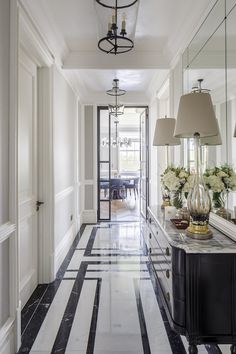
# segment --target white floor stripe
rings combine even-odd
[[[67,281],[62,281],[47,314],[38,334],[31,350],[30,353],[34,354],[45,351],[45,352],[50,353],[54,343],[61,321],[73,286],[74,282],[73,280],[65,280]]]
[[[70,278],[74,278],[75,279],[77,277],[78,273],[79,272],[67,271],[66,270],[64,277],[64,279]]]
[[[146,325],[148,336],[151,353],[166,354],[171,354],[171,349],[168,338],[162,318],[156,298],[151,281],[152,280],[142,280],[139,282],[140,290],[140,294],[142,302],[143,309]]]
[[[110,275],[114,276],[118,273],[114,271],[102,271],[96,272],[96,271],[94,272],[87,272],[85,278],[100,278],[105,279],[109,277],[110,277]],[[140,279],[145,278],[149,278],[149,274],[148,272],[144,272],[140,273],[139,271],[135,272],[131,272],[125,271],[127,272],[119,272],[119,275],[124,277],[128,277],[132,279],[135,278]]]
[[[86,352],[88,341],[93,308],[94,301],[97,283],[97,281],[88,281],[84,281],[79,301],[76,311],[66,350],[66,354],[76,351],[76,353],[86,354]]]
[[[94,225],[87,225],[85,228],[85,229],[78,243],[77,248],[86,248],[87,244],[91,234],[92,228],[93,230]]]
[[[205,347],[204,345],[199,345],[197,346],[198,350],[198,354],[207,354],[208,352]],[[188,347],[189,345],[187,340],[185,336],[181,336],[183,343],[187,353],[188,353]]]
[[[120,263],[118,264],[89,264],[87,270],[99,270],[101,269],[105,271],[110,271],[121,270],[119,271],[126,270],[134,270],[138,272],[138,271],[143,270],[148,270],[146,264],[124,264]]]
[[[76,250],[74,253],[70,262],[67,269],[70,270],[70,269],[73,270],[79,270],[79,269],[81,262],[83,259],[84,250]]]
[[[105,279],[102,283],[101,290],[100,303],[98,315],[97,329],[95,343],[94,354],[114,354],[118,353],[129,354],[143,354],[143,352],[139,322],[136,304],[133,282],[131,282],[129,278],[117,274],[110,276],[107,281]]]

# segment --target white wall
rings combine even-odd
[[[9,164],[8,166],[9,153],[8,144],[9,108],[8,104],[9,100],[9,44],[10,38],[9,34],[10,26],[10,6],[8,1],[1,1],[0,4],[0,227],[9,220],[9,191],[8,174]],[[9,243],[8,239],[0,243],[0,319],[0,330],[3,325],[9,316]]]
[[[9,28],[10,30],[9,23],[9,1],[1,1],[0,4],[0,225],[8,221],[9,220],[8,211],[8,194],[9,190],[8,181],[8,137],[9,111],[8,107],[9,93]]]
[[[68,250],[75,236],[77,229],[76,221],[78,214],[77,210],[78,186],[78,172],[76,167],[76,163],[78,154],[77,150],[78,128],[78,108],[77,99],[75,94],[65,79],[55,66],[53,72],[53,140],[54,162],[54,188],[55,198],[54,221],[54,250],[55,272],[56,272]]]
[[[12,293],[10,289],[15,283],[15,278],[13,281],[13,273],[16,269],[14,259],[10,261],[10,255],[16,240],[15,228],[13,212],[10,208],[10,196],[13,198],[14,180],[10,174],[10,164],[15,162],[15,155],[12,154],[10,159],[10,140],[12,143],[11,148],[14,148],[10,131],[10,116],[15,107],[10,108],[11,100],[14,94],[10,89],[10,58],[12,58],[10,51],[10,29],[11,25],[10,16],[10,6],[11,2],[8,0],[1,0],[0,3],[0,352],[6,354],[11,354],[15,352],[15,341],[13,336],[15,320],[15,296],[16,292]],[[11,190],[9,183],[11,178]],[[16,77],[15,84],[18,82]],[[14,65],[16,64],[14,60]]]

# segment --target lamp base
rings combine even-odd
[[[207,240],[212,238],[213,236],[212,231],[209,230],[208,225],[195,225],[190,222],[190,224],[186,231],[186,235],[191,238],[199,240]]]

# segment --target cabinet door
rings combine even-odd
[[[204,254],[199,255],[186,255],[186,282],[187,294],[186,298],[187,306],[187,326],[190,332],[197,332],[205,336],[227,336],[232,335],[235,327],[236,320],[235,307],[235,282],[236,278],[235,261],[235,256],[228,254]]]

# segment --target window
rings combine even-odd
[[[119,152],[119,156],[120,172],[135,172],[139,171],[140,167],[140,141],[138,140],[131,139],[131,145],[126,147],[120,147]]]

